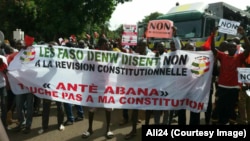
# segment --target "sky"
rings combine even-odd
[[[166,13],[171,9],[171,7],[175,6],[175,5],[177,1],[180,5],[183,4],[191,3],[196,2],[201,2],[201,0],[132,0],[132,2],[127,2],[123,4],[119,4],[116,8],[112,15],[112,16],[109,22],[110,26],[109,30],[113,30],[117,29],[120,25],[125,24],[135,24],[139,21],[143,21],[142,20],[145,16],[149,16],[152,13],[157,12],[165,14]],[[247,6],[250,6],[250,2],[246,2],[245,0],[207,0],[208,3],[220,2],[224,2],[231,5],[243,10],[245,10]]]

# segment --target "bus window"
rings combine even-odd
[[[210,36],[210,34],[213,30],[213,29],[215,26],[215,20],[214,19],[206,18],[205,27],[205,37]]]

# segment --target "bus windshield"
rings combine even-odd
[[[181,37],[182,38],[198,38],[202,36],[202,20],[200,19],[198,20],[186,21],[182,21],[174,22],[174,26],[178,27],[177,28],[177,36]]]

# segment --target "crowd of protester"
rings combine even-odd
[[[244,29],[239,26],[238,33],[241,34],[244,41],[244,45],[241,45],[240,38],[229,39],[222,42],[218,48],[215,48],[214,44],[214,40],[211,41],[211,49],[214,54],[215,60],[210,93],[207,110],[205,113],[205,119],[206,125],[213,125],[211,124],[221,125],[250,124],[250,97],[245,93],[249,88],[250,84],[239,84],[237,79],[237,67],[250,67],[250,57],[249,53],[250,45]],[[15,95],[10,88],[6,74],[8,66],[15,56],[21,49],[25,49],[27,46],[31,45],[22,40],[14,41],[8,41],[0,42],[1,47],[0,54],[0,87],[1,109],[1,119],[2,123],[1,134],[0,136],[5,137],[3,130],[11,130],[15,132],[19,132],[21,131],[25,134],[31,133],[33,116],[41,116],[41,129],[37,132],[40,134],[46,132],[49,127],[49,121],[50,107],[52,102],[55,102],[57,107],[57,126],[59,131],[63,131],[65,127],[74,124],[75,122],[82,121],[85,117],[85,113],[82,106],[39,98],[30,93]],[[113,51],[158,57],[169,52],[173,52],[177,50],[185,50],[194,51],[199,49],[203,50],[202,47],[195,47],[194,44],[190,43],[183,44],[175,34],[177,29],[173,27],[173,39],[170,43],[170,48],[166,50],[166,44],[163,42],[157,42],[152,49],[148,49],[148,43],[146,39],[140,40],[135,47],[122,46],[120,40],[112,40],[103,35],[99,38],[97,43],[93,43],[91,44],[89,40],[83,39],[76,40],[71,38],[65,42],[65,40],[53,41],[47,43],[41,42],[36,44],[46,44],[51,47],[55,45],[85,49],[92,49]],[[163,110],[163,111],[155,109],[156,110],[145,110],[145,124],[151,124],[149,123],[152,113],[154,116],[154,124],[161,124],[168,125],[172,124],[174,117],[178,117],[178,125],[200,125],[200,113],[191,112],[190,117],[190,122],[186,123],[186,109],[176,110]],[[120,116],[122,121],[120,125],[128,124],[131,119],[132,123],[132,131],[125,135],[125,139],[130,139],[136,136],[137,125],[140,120],[138,117],[138,109],[129,110],[124,108]],[[93,134],[94,113],[96,108],[90,107],[88,111],[88,129],[82,133],[82,138],[87,138]],[[105,136],[109,139],[114,137],[116,135],[110,130],[111,120],[111,112],[115,109],[105,109],[106,121],[106,131]],[[9,129],[8,126],[14,123],[18,125],[15,128]],[[212,107],[212,96],[215,92],[215,96],[214,107]],[[217,31],[216,28],[211,34],[212,39],[213,39]],[[73,113],[73,108],[76,108],[77,113]],[[163,116],[163,122],[159,121],[161,116]],[[128,112],[132,111],[131,118],[128,113]],[[15,113],[17,119],[13,119]]]

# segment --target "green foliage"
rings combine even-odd
[[[245,11],[249,13],[250,13],[250,6],[247,6]]]
[[[153,13],[152,13],[149,15],[144,17],[144,20],[143,18],[142,23],[147,23],[151,20],[153,20],[158,19],[156,18],[160,16],[164,14],[163,13],[155,12]]]
[[[1,27],[7,38],[12,37],[12,31],[16,29],[17,28],[21,28],[29,33],[35,30],[33,26],[30,24],[34,24],[34,20],[35,22],[37,18],[37,14],[35,2],[31,0],[23,2],[24,1],[14,1],[0,0],[1,5],[0,8],[0,16],[1,22],[2,20],[4,24]]]
[[[108,37],[112,37],[112,39],[121,39],[121,37],[123,30],[123,25],[120,25],[117,29],[108,33],[108,35],[111,35]]]
[[[19,1],[11,0],[0,0],[0,9],[1,29],[5,34],[6,38],[11,39],[12,37],[12,32],[17,28],[22,29],[25,33],[30,35],[36,37],[37,40],[42,40],[47,41],[56,40],[60,37],[68,37],[73,34],[80,36],[84,33],[93,32],[97,29],[101,32],[108,32],[108,26],[107,22],[110,18],[116,7],[119,3],[123,3],[128,2],[133,0],[17,0]]]

